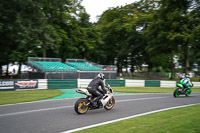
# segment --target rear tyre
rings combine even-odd
[[[179,92],[179,88],[178,88],[174,90],[173,96],[175,97],[179,97],[180,93]]]
[[[104,107],[106,110],[109,110],[113,108],[115,104],[115,101],[114,97],[111,97]]]
[[[74,106],[74,108],[75,112],[79,114],[83,114],[87,112],[89,108],[88,106],[84,106],[89,102],[86,98],[81,98],[77,100]]]

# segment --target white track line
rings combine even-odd
[[[144,113],[131,116],[127,117],[114,120],[100,123],[92,125],[79,128],[66,131],[60,133],[72,133],[73,132],[82,130],[94,127],[103,125],[111,123],[116,122],[123,120],[124,120],[137,117],[146,115],[159,112],[173,109],[184,107],[195,105],[200,104],[200,103],[195,103],[197,104],[192,104],[180,106],[173,107],[157,110]]]
[[[70,108],[74,106],[72,105],[68,106],[64,106],[56,107],[48,108],[33,110],[24,111],[18,112],[8,113],[4,114],[0,114],[0,117],[7,116],[16,115],[30,113],[43,111],[56,110],[57,109]],[[126,102],[133,101],[144,100],[155,99],[168,98],[170,97],[152,97],[148,98],[143,98],[131,99],[119,100],[115,102]]]
[[[18,112],[4,114],[0,114],[0,117],[7,116],[16,115],[30,113],[44,111],[54,110],[59,109],[67,108],[74,107],[72,105],[70,106],[63,106],[51,108],[39,109],[35,110],[31,110]]]
[[[47,100],[36,101],[28,102],[18,103],[12,104],[0,105],[0,108],[2,106],[6,106],[19,105],[27,104],[34,103],[47,102],[49,102],[61,100],[66,100],[75,99],[77,98],[65,98],[61,99],[57,99]],[[81,97],[76,97],[79,98]]]
[[[115,103],[122,102],[135,101],[140,100],[144,100],[155,99],[168,98],[170,97],[150,97],[148,98],[143,98],[131,99],[127,99],[115,101],[117,102]]]
[[[28,102],[18,103],[12,104],[0,105],[0,107],[5,106],[19,105],[27,104],[32,103],[48,102],[57,101],[64,100],[68,100],[82,98],[80,97],[73,97],[75,98],[70,98],[56,99],[46,100],[36,101]],[[126,94],[123,94],[119,95],[114,95],[114,97],[123,96],[128,95]],[[143,94],[139,94],[142,95],[155,94],[153,93],[141,93]],[[130,95],[139,95],[137,94],[131,93],[133,94],[127,94]],[[158,94],[164,94],[162,93],[155,93]],[[166,92],[165,94],[167,94]],[[84,98],[84,95],[83,96]]]

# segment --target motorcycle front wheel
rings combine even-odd
[[[77,100],[74,106],[74,108],[75,112],[79,114],[83,114],[87,112],[89,108],[88,106],[84,106],[88,103],[88,100],[85,98],[81,98]]]
[[[174,90],[173,96],[175,97],[179,97],[180,93],[179,92],[179,88],[178,88]]]
[[[104,107],[106,110],[109,110],[113,108],[115,104],[115,101],[114,97],[111,97]]]
[[[187,90],[185,93],[185,97],[186,95],[187,97],[191,94],[191,90]]]

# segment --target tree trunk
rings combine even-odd
[[[125,63],[126,69],[126,74],[128,74],[128,60],[126,58],[126,65]]]
[[[7,62],[6,75],[7,76],[8,76],[9,66],[9,62]]]
[[[0,77],[2,77],[2,65],[0,63]]]
[[[43,57],[46,58],[46,49],[44,49],[43,53]]]
[[[18,77],[22,76],[21,75],[21,64],[23,63],[19,62],[19,66],[18,73]]]
[[[133,78],[134,69],[134,65],[132,63],[131,65],[131,75]]]
[[[188,49],[188,45],[186,45],[186,47],[184,49],[184,60],[185,64],[184,62],[185,68],[185,74],[188,74],[189,70],[189,58]]]
[[[148,73],[152,72],[153,68],[153,66],[150,62],[148,65]]]
[[[119,64],[118,66],[117,69],[118,67],[117,71],[118,73],[122,73],[122,68]]]
[[[174,62],[173,58],[174,54],[173,56],[173,51],[171,49],[171,75],[170,79],[174,79]]]

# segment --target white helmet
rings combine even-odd
[[[100,73],[96,76],[98,77],[103,80],[105,79],[103,78],[105,78],[103,73]]]
[[[184,76],[187,78],[189,78],[189,75]]]

